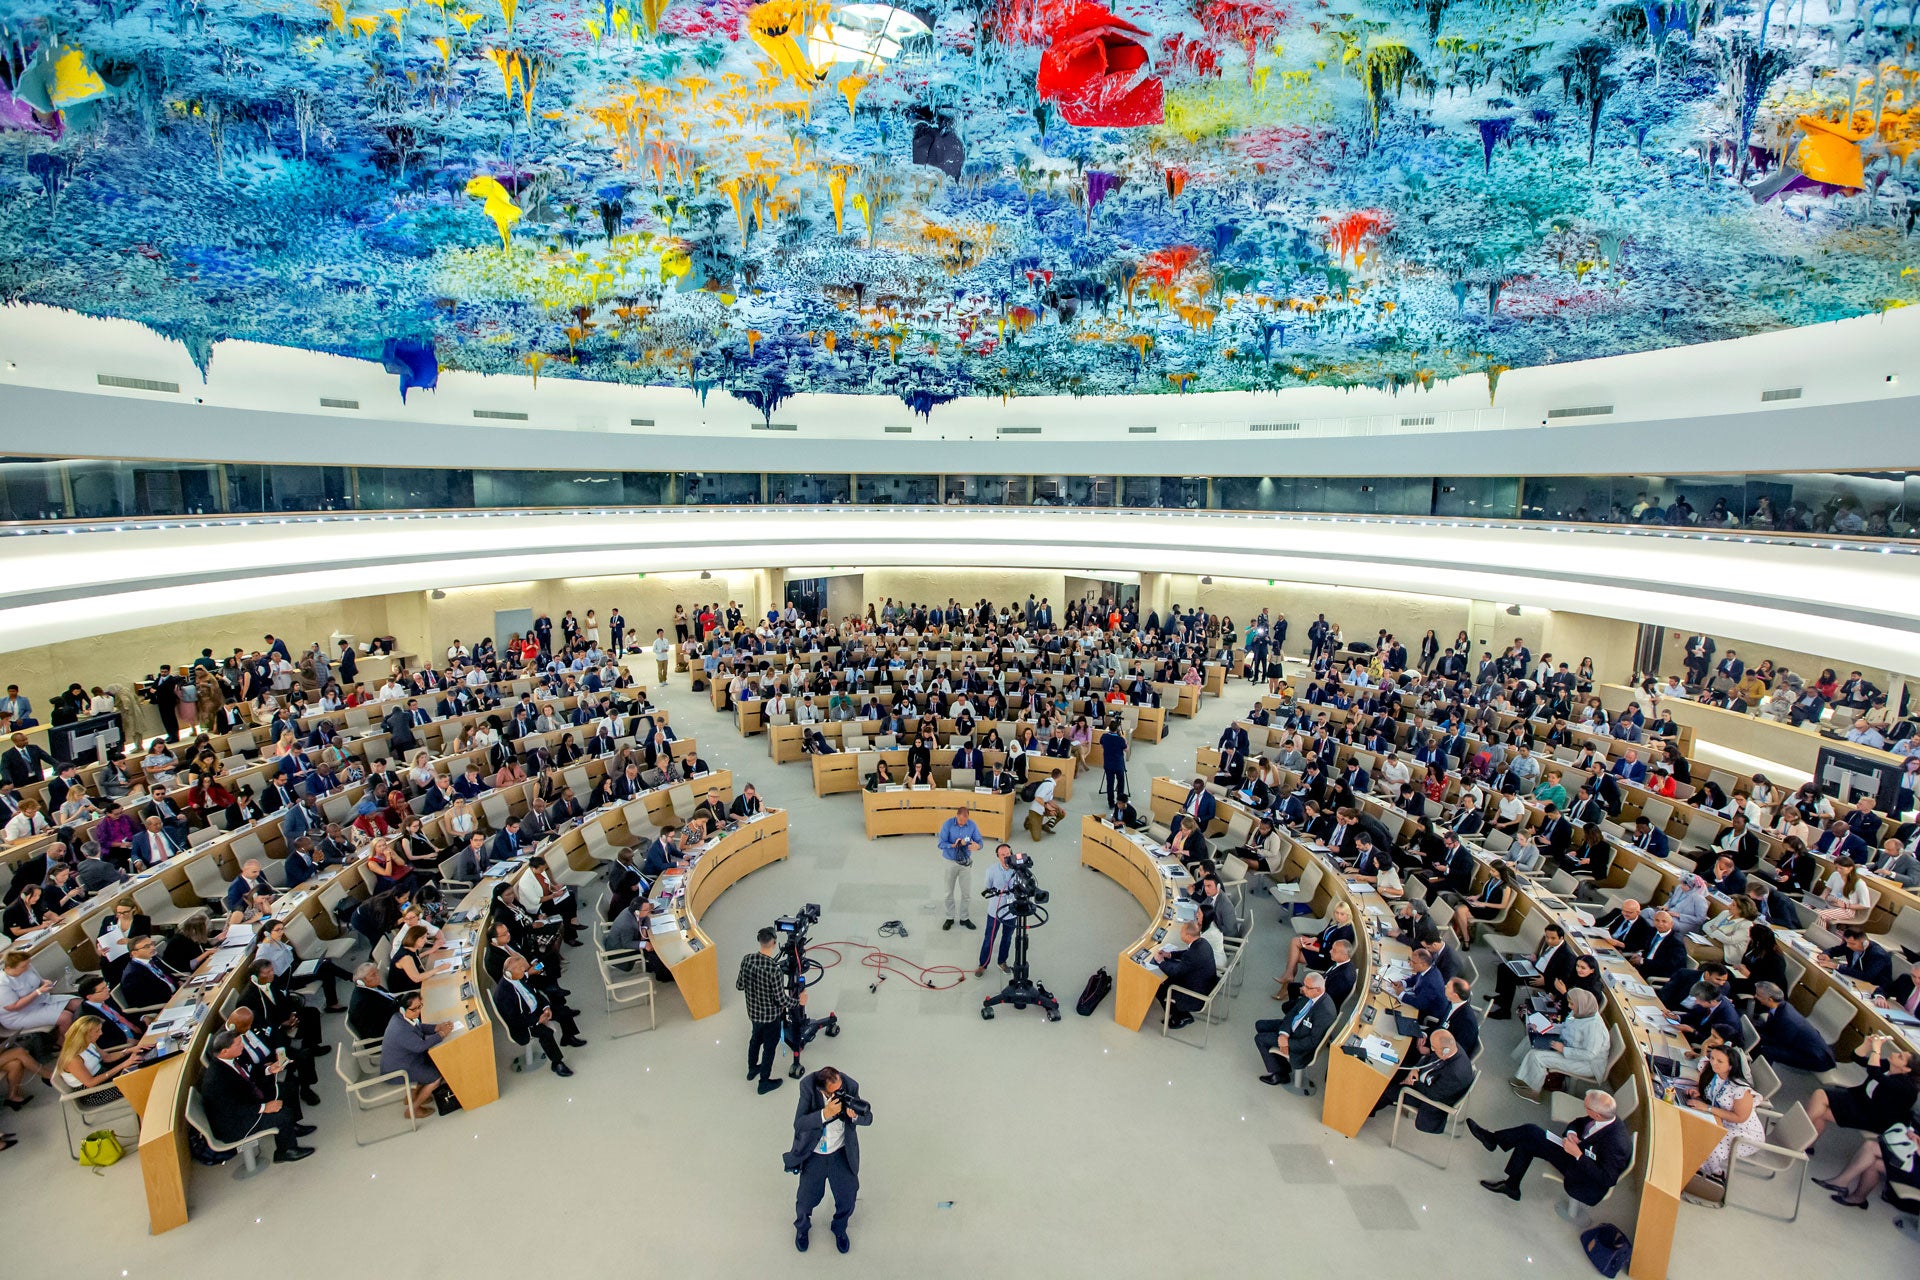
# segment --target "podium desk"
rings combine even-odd
[[[910,834],[937,835],[942,825],[962,806],[967,806],[986,840],[999,841],[1010,838],[1015,796],[947,788],[897,789],[862,792],[866,833],[869,839],[887,835]]]

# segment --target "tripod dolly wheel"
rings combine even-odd
[[[981,1010],[981,1016],[983,1020],[992,1020],[994,1016],[993,1010],[989,1007],[983,1006]]]
[[[796,1060],[792,1063],[787,1076],[792,1079],[799,1079],[805,1072],[800,1062]]]
[[[837,1021],[832,1021],[825,1029],[825,1033],[828,1038],[836,1038],[840,1033],[840,1026]]]

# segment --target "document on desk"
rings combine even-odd
[[[1361,1047],[1368,1060],[1376,1064],[1390,1066],[1399,1064],[1400,1059],[1391,1042],[1381,1036],[1369,1035],[1362,1038]]]
[[[1650,999],[1656,995],[1654,989],[1636,976],[1629,976],[1625,974],[1609,974],[1612,984],[1619,990],[1635,998]]]
[[[1637,1005],[1634,1009],[1634,1014],[1637,1021],[1649,1030],[1670,1031],[1670,1025],[1667,1021],[1665,1012],[1656,1005]]]

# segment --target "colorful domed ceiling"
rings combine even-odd
[[[681,0],[322,0],[0,0],[0,297],[134,320],[187,344],[204,366],[220,339],[245,339],[385,361],[405,393],[449,369],[728,390],[768,412],[803,391],[895,395],[924,412],[957,396],[1168,394],[1313,385],[1389,387],[1715,339],[1881,311],[1920,299],[1920,33],[1914,0],[1591,3],[1568,0],[1120,0],[950,0],[925,6]]]

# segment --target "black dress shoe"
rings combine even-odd
[[[844,1255],[850,1251],[850,1240],[845,1230],[837,1230],[833,1232],[837,1251]]]
[[[806,1252],[809,1244],[809,1231],[805,1229],[796,1230],[795,1243],[795,1247],[797,1251]]]
[[[977,925],[970,919],[964,919],[958,922],[961,927],[970,930],[977,930]]]
[[[578,1036],[571,1036],[562,1039],[560,1042],[564,1047],[584,1047],[589,1042],[585,1039]]]
[[[319,1106],[322,1101],[321,1097],[312,1087],[302,1088],[300,1096],[302,1103],[307,1106]]]
[[[317,1126],[308,1124],[301,1123],[293,1126],[293,1132],[298,1137],[302,1137],[310,1135],[317,1132]]]
[[[1277,1073],[1270,1073],[1259,1076],[1261,1082],[1270,1086],[1280,1086],[1286,1083],[1285,1079]]]
[[[557,1076],[563,1077],[570,1077],[574,1075],[574,1071],[563,1062],[557,1061],[551,1064],[551,1072]]]
[[[1520,1187],[1505,1179],[1480,1180],[1481,1187],[1495,1193],[1503,1195],[1514,1201],[1519,1201],[1521,1197]]]
[[[762,1095],[776,1091],[784,1084],[784,1080],[776,1078],[769,1078],[760,1082],[757,1088],[757,1092]]]
[[[952,919],[947,919],[943,922],[942,929],[944,931],[949,931],[953,928],[954,922]],[[805,1249],[803,1244],[800,1248]]]
[[[1469,1132],[1484,1148],[1490,1152],[1497,1149],[1497,1141],[1492,1133],[1477,1122],[1470,1118],[1466,1122],[1466,1126]]]
[[[274,1164],[297,1162],[315,1154],[315,1149],[311,1147],[296,1146],[285,1150],[277,1150],[272,1158]]]

